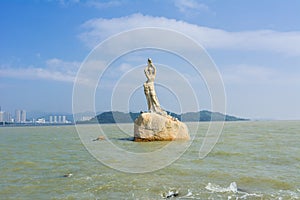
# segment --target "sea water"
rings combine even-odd
[[[199,125],[191,146],[177,159],[172,163],[158,170],[146,173],[125,173],[103,164],[92,156],[82,143],[75,126],[14,127],[0,127],[0,199],[154,199],[172,198],[177,199],[300,199],[300,121],[250,121],[248,122],[226,122],[220,138],[210,153],[203,159],[199,159],[199,150],[203,141],[203,134],[210,124],[208,122],[202,123],[188,123],[189,130]],[[112,142],[121,149],[127,149],[137,152],[145,152],[159,149],[166,144],[157,142],[147,143],[136,143],[131,141],[133,124],[103,125],[107,140],[92,141],[99,135],[97,125],[82,125],[90,137],[91,144],[100,145]],[[123,126],[129,133],[118,133],[118,126]],[[136,160],[133,165],[140,161]],[[108,154],[111,149],[107,149]]]

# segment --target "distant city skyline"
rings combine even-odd
[[[26,114],[26,110],[21,110],[17,109],[15,110],[15,114],[13,115],[8,111],[2,110],[2,107],[0,107],[0,122],[8,122],[21,123],[25,123],[27,121]]]
[[[10,112],[2,110],[2,107],[0,107],[0,123],[6,122],[9,123],[43,123],[58,124],[73,123],[73,120],[71,121],[68,120],[66,116],[67,115],[49,115],[48,117],[44,116],[35,117],[31,118],[27,118],[27,114],[26,110],[24,110],[16,109],[14,113],[16,114],[12,115],[11,112]]]
[[[110,37],[123,31],[145,27],[153,27],[169,29],[186,35],[204,47],[216,65],[224,84],[226,96],[226,112],[231,115],[253,119],[269,119],[300,120],[300,52],[299,48],[300,44],[300,1],[293,0],[281,1],[274,0],[258,1],[237,1],[233,0],[223,1],[207,1],[185,0],[163,1],[125,1],[121,0],[109,1],[73,1],[64,0],[60,1],[0,1],[0,24],[1,28],[0,41],[0,103],[2,110],[15,115],[15,109],[26,110],[27,114],[34,111],[58,113],[72,113],[72,101],[73,85],[81,65],[94,47]],[[182,76],[192,84],[196,85],[196,95],[199,101],[199,110],[211,110],[210,95],[203,79],[195,76],[192,70],[185,70],[185,64],[162,52],[136,51],[122,56],[112,63],[110,67],[103,76],[95,90],[95,105],[90,106],[96,109],[86,111],[99,112],[112,110],[112,94],[118,81],[131,71],[140,70],[146,63],[149,55],[157,66],[160,77],[176,82],[170,74],[163,70],[164,65],[180,72]],[[147,105],[141,87],[146,78],[142,77],[134,88],[131,99],[116,98],[117,103],[123,101],[128,105],[128,110],[133,111],[145,110]],[[175,112],[180,112],[180,103],[172,93],[162,86],[157,88],[162,106]],[[131,90],[133,82],[123,83],[124,90]],[[186,111],[192,111],[194,107],[186,107]],[[152,38],[158,42],[163,38]],[[95,65],[101,69],[101,64]],[[135,37],[130,39],[135,42]]]

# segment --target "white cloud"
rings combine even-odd
[[[197,14],[199,12],[210,12],[209,7],[206,5],[197,1],[193,0],[177,0],[175,1],[175,5],[179,10],[180,12],[186,15],[190,15],[194,13]]]
[[[295,31],[285,32],[281,32],[269,30],[260,30],[236,32],[231,32],[219,29],[204,27],[182,21],[180,21],[163,17],[157,17],[147,16],[140,14],[134,14],[126,17],[108,19],[98,18],[89,20],[82,25],[83,32],[79,36],[82,41],[88,46],[92,48],[108,37],[127,30],[144,27],[160,27],[174,30],[185,34],[204,46],[205,48],[212,49],[232,50],[255,51],[264,51],[276,53],[280,53],[285,55],[296,56],[300,56],[300,32]],[[157,38],[158,40],[163,38]]]
[[[41,68],[27,67],[29,68],[1,68],[0,71],[0,76],[2,77],[9,78],[28,79],[43,79],[61,81],[68,82],[72,82],[74,78],[75,77],[70,76],[66,76],[66,75],[59,72],[51,71]]]
[[[128,71],[133,68],[130,64],[126,63],[122,63],[119,68],[120,71],[123,72],[123,73]]]
[[[76,61],[64,61],[60,59],[54,58],[52,59],[46,60],[46,62],[47,66],[53,69],[64,71],[71,71],[69,70],[73,71],[75,69],[77,70],[79,67],[81,63]]]
[[[291,73],[290,71],[285,71],[264,66],[254,65],[241,64],[239,65],[231,66],[227,66],[223,69],[221,73],[225,84],[235,84],[266,85],[295,85],[300,85],[299,78],[299,72],[295,70]]]
[[[51,80],[65,82],[73,82],[75,78],[78,69],[80,65],[80,63],[75,61],[71,62],[64,61],[56,58],[52,58],[54,59],[47,60],[44,68],[31,66],[24,68],[18,68],[11,66],[6,65],[2,65],[0,68],[0,77],[8,78],[29,79],[38,79]]]

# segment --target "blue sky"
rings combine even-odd
[[[244,1],[232,0],[224,1],[210,0],[204,1],[186,0],[164,1],[131,1],[127,0],[101,1],[88,0],[84,1],[0,1],[0,24],[1,28],[0,41],[0,104],[3,110],[12,112],[21,108],[30,111],[72,112],[72,94],[74,80],[81,64],[93,48],[102,41],[117,33],[131,29],[143,27],[159,27],[171,29],[187,35],[202,45],[207,51],[219,70],[226,90],[227,103],[227,113],[249,118],[300,119],[300,15],[299,11],[300,2],[296,0],[278,1],[280,0]],[[133,61],[125,58],[116,63],[116,69],[129,70],[134,66],[146,65],[146,60],[137,59]],[[97,101],[97,111],[110,110],[110,92],[103,90]],[[200,109],[210,109],[208,92],[203,90],[204,86],[199,83]],[[143,101],[134,107],[134,101],[130,99],[130,109],[147,109],[141,87],[134,94],[138,100]],[[109,76],[109,70],[106,78],[112,82],[116,80],[114,68],[110,68],[114,76]],[[160,57],[154,53],[152,57],[154,61],[160,62]],[[162,99],[162,104],[168,104],[168,100]],[[170,104],[164,107],[175,110]],[[131,55],[137,57],[142,57],[147,55]],[[172,99],[171,95],[165,97]]]

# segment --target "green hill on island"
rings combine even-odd
[[[225,115],[221,113],[217,112],[212,112],[205,110],[202,111],[196,112],[189,112],[181,114],[171,113],[173,112],[168,112],[168,114],[174,117],[179,119],[180,121],[187,122],[209,121],[245,121],[250,119],[246,119],[228,115]],[[87,121],[83,121],[78,123],[102,123],[100,124],[107,123],[133,123],[133,121],[141,114],[139,113],[135,113],[131,112],[127,113],[116,111],[107,111],[109,112],[104,112]]]

